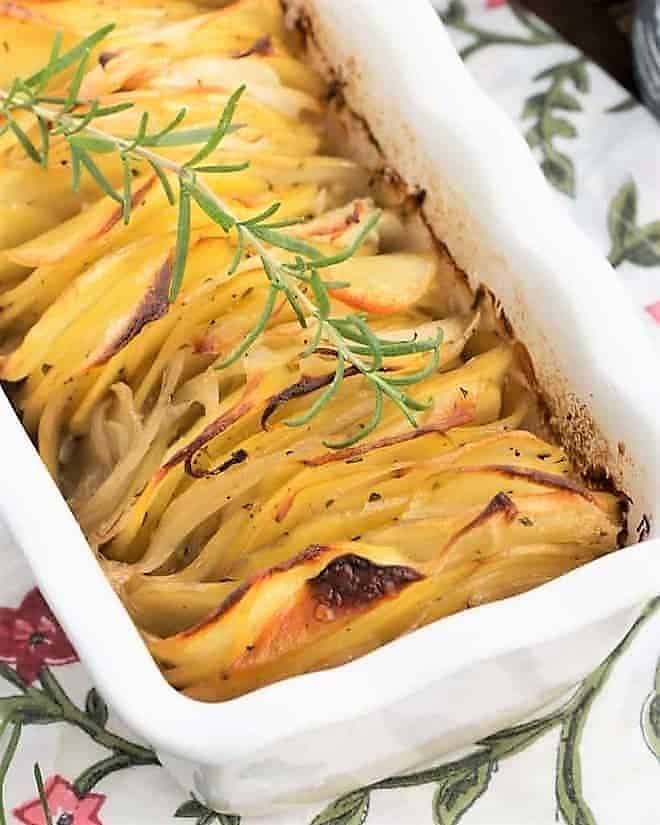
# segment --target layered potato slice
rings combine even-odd
[[[388,397],[376,426],[369,425],[374,408],[373,384],[351,363],[342,384],[315,417],[292,426],[332,384],[338,359],[327,341],[310,348],[313,324],[304,329],[281,294],[263,331],[243,356],[227,367],[220,366],[258,323],[269,293],[259,249],[249,244],[236,268],[237,231],[225,232],[194,203],[185,279],[175,300],[169,300],[178,220],[151,166],[132,161],[131,221],[124,222],[121,206],[84,173],[78,192],[71,190],[69,149],[54,135],[47,169],[35,166],[8,132],[0,137],[0,377],[103,567],[171,685],[200,701],[221,701],[301,673],[339,665],[452,613],[529,590],[619,547],[624,535],[625,497],[588,487],[545,427],[537,388],[522,347],[513,339],[488,293],[469,297],[462,274],[424,228],[417,201],[387,171],[363,169],[328,139],[327,88],[302,58],[301,42],[286,28],[278,0],[119,2],[16,0],[0,5],[0,40],[8,43],[12,57],[0,66],[0,87],[43,66],[58,30],[65,48],[108,22],[116,26],[92,52],[78,98],[135,107],[104,117],[103,127],[117,135],[133,134],[144,112],[153,130],[163,128],[184,107],[188,128],[211,128],[237,86],[246,85],[234,118],[237,126],[204,162],[249,167],[224,174],[198,173],[239,219],[254,217],[277,201],[287,234],[329,256],[344,252],[372,226],[351,258],[325,269],[332,319],[364,321],[386,343],[442,340],[436,359],[427,351],[385,354],[380,369],[402,386],[416,409],[414,427]],[[118,187],[125,173],[115,153],[98,155],[99,170]],[[176,144],[161,149],[166,158],[183,164],[196,148]],[[263,243],[269,254],[282,263],[294,263],[295,253]],[[72,76],[64,73],[48,92],[60,95]],[[38,142],[36,127],[17,113],[25,133]]]

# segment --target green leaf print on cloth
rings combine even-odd
[[[437,825],[458,825],[464,813],[468,811],[480,796],[487,790],[495,765],[494,761],[490,760],[472,768],[465,768],[454,775],[449,775],[438,784],[433,801],[434,819]]]
[[[571,197],[575,197],[576,187],[576,176],[573,162],[570,157],[556,147],[554,142],[556,138],[572,139],[577,137],[577,128],[561,113],[566,112],[578,112],[582,110],[582,106],[578,98],[567,90],[566,86],[572,84],[577,92],[584,93],[589,91],[589,78],[584,57],[579,57],[552,66],[541,71],[534,78],[534,82],[547,81],[547,88],[543,91],[532,95],[526,99],[521,116],[522,120],[533,119],[533,124],[524,135],[531,148],[540,153],[541,167],[548,181],[561,192]]]
[[[95,688],[91,688],[86,697],[85,710],[87,715],[97,723],[101,728],[105,728],[108,721],[109,714],[107,705]]]
[[[636,183],[631,179],[620,188],[610,204],[608,215],[608,228],[611,246],[608,258],[615,268],[625,261],[644,267],[660,266],[660,219],[642,226],[638,225],[638,198]]]
[[[471,36],[472,41],[459,52],[464,60],[486,47],[499,45],[536,47],[559,42],[557,35],[537,18],[521,9],[517,4],[511,3],[510,8],[518,20],[526,30],[526,35],[503,33],[474,25],[468,20],[469,16],[465,3],[461,0],[451,0],[445,10],[439,14],[444,24]]]
[[[538,152],[542,170],[550,183],[561,192],[575,198],[576,186],[576,175],[572,159],[555,145],[555,138],[574,139],[577,135],[577,130],[573,124],[562,112],[582,112],[582,105],[578,98],[567,90],[567,85],[572,84],[578,93],[588,93],[590,86],[585,57],[579,56],[542,70],[533,78],[534,82],[545,81],[547,85],[545,89],[529,96],[525,101],[521,116],[523,120],[533,119],[533,123],[527,131],[525,136],[531,148]],[[498,32],[478,26],[470,22],[466,7],[462,0],[453,0],[440,15],[444,23],[456,30],[471,36],[471,42],[459,52],[464,60],[486,47],[500,45],[535,47],[561,43],[561,39],[538,19],[515,4],[509,4],[515,18],[526,30],[525,36]]]
[[[654,688],[647,698],[642,708],[641,723],[644,739],[649,749],[656,757],[660,762],[660,658],[657,664],[655,677]]]
[[[605,112],[612,114],[616,114],[630,111],[635,109],[640,106],[639,102],[634,97],[630,96],[625,98],[620,102],[606,109]]]
[[[582,686],[580,700],[562,722],[559,747],[557,754],[556,781],[556,797],[559,809],[565,821],[570,825],[597,825],[594,817],[584,798],[582,789],[580,745],[584,727],[591,707],[610,671],[612,658],[611,656],[585,680]],[[618,659],[618,654],[625,648],[625,644],[614,650],[613,656]]]
[[[208,808],[193,796],[193,797],[179,806],[174,814],[175,818],[195,819],[195,825],[240,825],[241,818],[237,815],[218,813]]]
[[[580,754],[582,733],[591,708],[617,661],[628,648],[643,625],[660,606],[659,597],[649,603],[624,638],[604,661],[580,686],[571,698],[559,708],[542,717],[501,731],[478,742],[476,750],[461,758],[428,769],[383,780],[347,794],[332,803],[313,819],[311,825],[362,825],[368,815],[370,794],[376,791],[437,784],[432,804],[435,825],[456,825],[488,789],[492,778],[500,762],[522,751],[559,725],[561,732],[557,755],[555,789],[557,805],[566,825],[598,825],[582,793]],[[660,722],[660,702],[648,713],[654,733],[656,723]]]
[[[369,793],[365,788],[344,796],[335,801],[314,818],[312,825],[362,825],[368,817],[370,797]]]

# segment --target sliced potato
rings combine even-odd
[[[421,300],[430,287],[436,272],[435,260],[432,256],[416,255],[405,253],[398,253],[380,257],[356,257],[347,262],[328,269],[329,275],[335,280],[349,282],[349,287],[329,291],[337,299],[351,307],[375,314],[391,314],[411,308]]]

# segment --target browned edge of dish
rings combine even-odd
[[[388,156],[367,120],[352,103],[351,86],[360,82],[360,72],[355,62],[347,61],[350,79],[335,65],[322,45],[324,38],[323,28],[311,0],[280,0],[289,27],[298,33],[309,61],[328,85],[327,101],[332,119],[341,130],[345,141],[343,154],[359,162],[375,175],[383,176],[407,198],[420,217],[433,243],[440,253],[447,256],[461,280],[472,296],[472,303],[475,307],[484,295],[491,297],[499,332],[516,342],[519,360],[538,401],[538,420],[534,422],[536,431],[548,435],[564,448],[571,463],[591,489],[606,491],[622,496],[622,506],[627,512],[630,498],[623,488],[624,467],[627,457],[625,444],[619,441],[615,455],[599,428],[587,404],[571,391],[564,376],[557,372],[539,381],[532,357],[494,292],[479,281],[475,289],[467,272],[458,265],[443,235],[442,228],[446,223],[444,212],[447,206],[439,203],[432,189],[408,182]],[[624,517],[624,526],[619,536],[619,547],[628,543],[629,533]],[[634,540],[643,540],[643,525],[639,526]]]

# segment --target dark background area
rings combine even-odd
[[[637,91],[633,72],[632,51],[630,40],[628,36],[634,8],[634,0],[519,0],[520,5],[536,14],[555,29],[566,39],[574,44],[595,62],[599,64],[622,85],[637,97]]]

